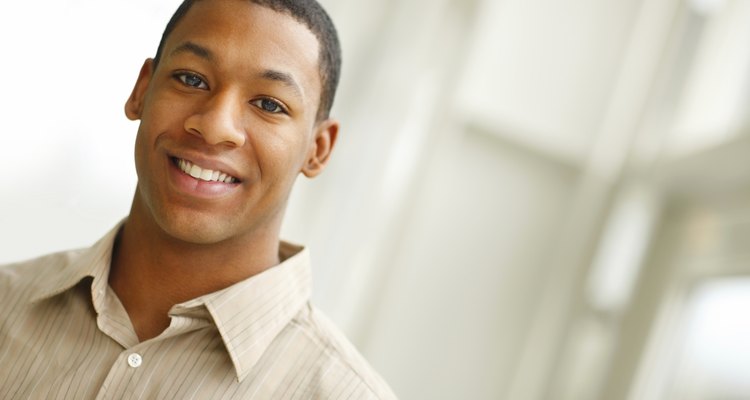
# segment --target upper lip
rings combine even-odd
[[[228,164],[218,159],[206,157],[202,155],[185,153],[181,154],[172,153],[168,155],[172,158],[182,159],[198,166],[203,169],[208,169],[222,172],[235,178],[239,183],[243,180],[238,171]]]

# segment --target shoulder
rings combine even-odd
[[[21,298],[31,298],[36,294],[38,289],[42,287],[67,267],[78,255],[79,251],[65,251],[46,255],[36,258],[4,265],[0,265],[0,304],[7,303],[10,298],[15,298],[15,300],[22,300]]]
[[[319,364],[321,371],[316,387],[316,395],[322,395],[327,398],[336,398],[340,396],[345,398],[390,400],[397,398],[387,384],[362,356],[354,346],[334,324],[319,310],[309,304],[297,317],[292,320],[292,325],[314,346],[319,349]]]

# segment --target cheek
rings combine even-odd
[[[294,179],[301,170],[304,164],[308,150],[307,143],[301,140],[290,140],[286,141],[278,141],[267,147],[267,150],[263,156],[266,161],[266,164],[271,166],[277,173],[281,179]]]
[[[154,180],[153,176],[158,170],[156,166],[159,154],[156,150],[156,142],[158,139],[158,135],[155,135],[155,130],[147,124],[145,119],[138,128],[134,146],[134,162],[137,176],[139,181],[149,182]]]
[[[171,129],[184,126],[183,122],[188,115],[190,115],[197,106],[195,99],[191,100],[181,97],[177,94],[168,92],[165,90],[156,90],[146,98],[141,121],[141,125],[144,131],[152,135],[164,131],[168,126]]]
[[[134,156],[136,172],[138,176],[139,180],[143,178],[142,174],[144,166],[143,164],[145,160],[146,156],[146,141],[144,137],[143,126],[141,125],[138,130],[136,137],[134,148]]]

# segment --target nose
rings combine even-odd
[[[211,145],[226,145],[236,147],[241,147],[245,142],[245,133],[241,123],[242,117],[242,109],[243,103],[230,93],[215,95],[208,99],[201,105],[191,115],[186,118],[184,125],[185,130],[194,135],[199,136],[207,143]]]

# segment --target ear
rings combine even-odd
[[[339,128],[339,121],[328,119],[320,122],[316,125],[312,144],[306,161],[301,171],[307,178],[312,178],[320,174],[328,163],[333,148],[336,141]]]
[[[137,80],[131,94],[125,104],[125,113],[128,119],[133,120],[139,120],[142,114],[145,95],[153,73],[153,59],[146,59],[141,69]]]

